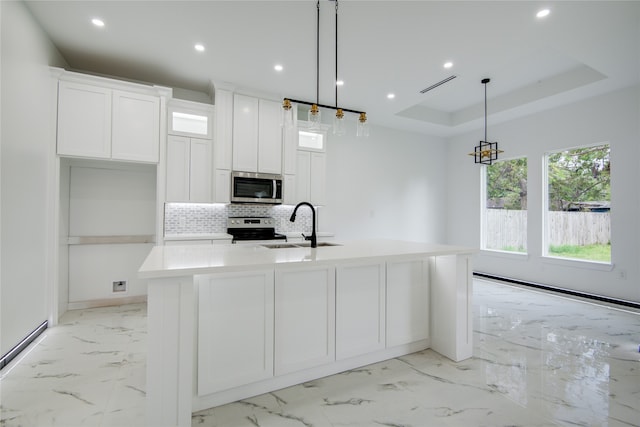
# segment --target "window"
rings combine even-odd
[[[594,146],[586,146],[547,154],[547,201],[546,226],[546,256],[602,262],[611,262],[610,223],[610,148],[608,144]]]
[[[521,158],[499,161],[485,167],[485,196],[483,249],[523,253],[527,252],[527,158]]]

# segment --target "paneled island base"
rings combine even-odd
[[[139,276],[148,279],[148,313],[147,408],[149,425],[191,426],[191,413],[428,348],[457,362],[472,357],[472,304],[471,257],[475,249],[462,247],[387,240],[361,240],[320,248],[298,247],[271,249],[261,246],[199,245],[154,247],[140,269]]]

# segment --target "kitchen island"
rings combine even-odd
[[[471,248],[390,240],[359,240],[310,248],[304,244],[252,245],[195,245],[154,247],[139,270],[139,277],[148,280],[148,336],[147,385],[148,419],[150,425],[191,425],[191,413],[197,411],[428,348],[456,361],[472,357],[471,274],[470,256],[477,250]]]

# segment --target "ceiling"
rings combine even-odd
[[[640,1],[589,1],[400,1],[338,0],[338,75],[344,82],[338,93],[338,104],[344,108],[366,111],[372,124],[446,137],[484,127],[484,78],[492,79],[487,88],[489,125],[640,83]],[[46,1],[25,1],[34,16],[73,69],[208,93],[211,87],[231,87],[276,99],[284,97],[310,101],[316,101],[316,0],[196,1]],[[335,106],[335,1],[320,0],[319,103]],[[420,91],[450,76],[457,77],[425,93]],[[89,22],[97,16],[107,24],[98,29]],[[539,20],[535,15],[542,8],[550,9],[550,15]],[[193,46],[202,42],[206,51],[198,53]],[[454,63],[450,70],[442,67],[447,60]],[[274,64],[281,64],[284,69],[276,73]],[[395,99],[387,99],[387,93],[395,93]]]

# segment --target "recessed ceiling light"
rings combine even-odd
[[[542,18],[547,16],[550,14],[550,10],[548,9],[543,9],[539,11],[538,11],[536,15],[537,18]]]
[[[196,51],[203,52],[205,49],[204,45],[198,43],[194,45],[194,48]]]
[[[337,80],[336,83],[337,86],[342,86],[344,85],[344,81],[340,80]]]
[[[281,71],[283,70],[283,66],[279,64],[277,64],[274,66],[274,70],[277,71]]]
[[[445,62],[443,66],[444,66],[444,68],[448,69],[452,67],[453,65],[454,64],[450,61],[446,62]]]
[[[388,95],[387,93],[387,98],[389,99],[393,99],[395,98],[395,94],[393,93],[389,93]]]
[[[99,27],[104,27],[105,25],[104,21],[98,18],[93,18],[91,21],[94,26]]]

